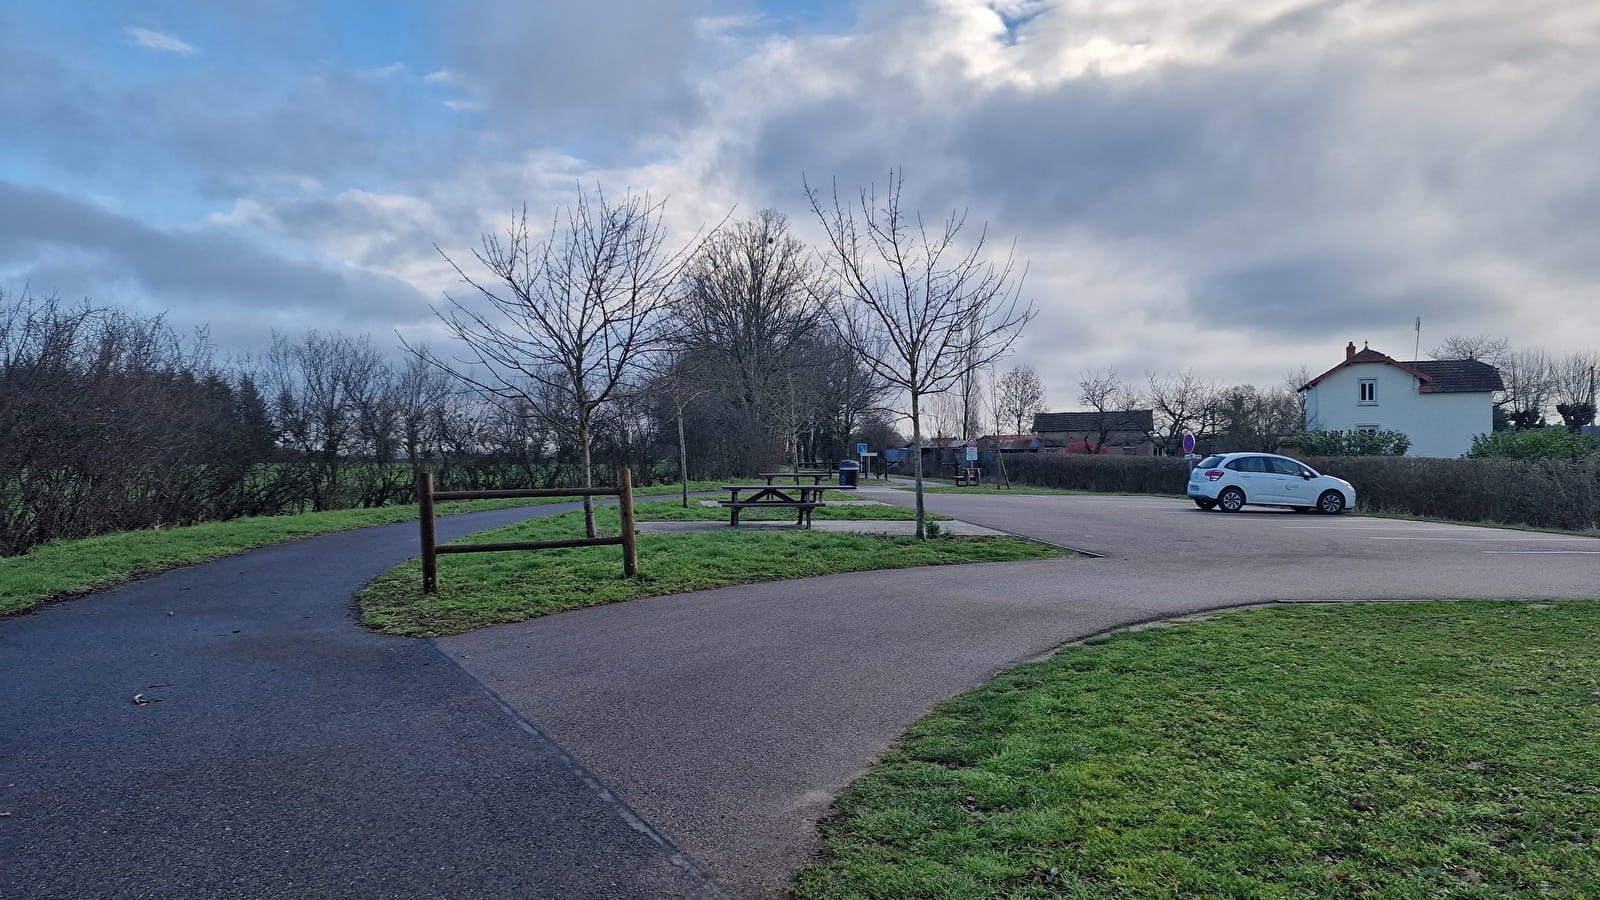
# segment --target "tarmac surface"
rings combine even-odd
[[[1600,592],[1600,540],[1506,530],[1280,512],[1202,513],[1184,501],[1145,497],[929,494],[931,511],[1101,555],[1034,562],[882,571],[737,587],[585,609],[431,642],[376,636],[355,625],[349,598],[365,581],[415,552],[415,525],[374,528],[255,551],[0,621],[0,813],[0,897],[775,897],[815,848],[815,824],[835,795],[935,703],[1065,643],[1131,624],[1244,604],[1308,601],[1593,597]],[[441,539],[561,508],[540,507],[440,520]],[[909,505],[908,493],[864,487],[862,495]]]
[[[429,642],[379,636],[356,625],[350,598],[366,581],[417,552],[416,524],[369,528],[249,552],[0,621],[0,898],[113,898],[681,898],[721,896],[704,873],[559,746],[508,708]],[[565,504],[440,518],[440,540],[573,507]]]

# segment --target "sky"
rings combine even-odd
[[[1002,368],[1026,363],[1041,373],[1049,409],[1076,409],[1080,374],[1112,368],[1127,381],[1188,370],[1213,381],[1278,386],[1292,370],[1327,370],[1352,340],[1406,360],[1453,335],[1492,335],[1556,354],[1600,351],[1600,5],[1590,0],[751,0],[492,0],[348,2],[305,0],[8,0],[0,15],[0,289],[164,314],[180,330],[205,325],[220,352],[245,353],[311,328],[372,335],[377,344],[443,340],[431,309],[461,285],[449,265],[524,206],[541,223],[587,188],[661,198],[676,237],[771,207],[786,214],[799,237],[821,244],[803,185],[836,185],[847,195],[903,171],[906,204],[935,220],[960,210],[996,256],[1011,250],[1028,266],[1023,292],[1038,311]]]

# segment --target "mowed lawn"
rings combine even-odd
[[[138,578],[254,549],[352,529],[417,520],[419,508],[414,504],[272,516],[250,517],[179,527],[147,529],[48,542],[18,556],[0,558],[0,615],[22,612],[44,603],[115,586]],[[446,502],[435,507],[439,517],[496,509],[567,502],[573,498],[523,498]],[[677,494],[679,485],[659,485],[637,490],[638,495]],[[716,482],[691,483],[690,490],[715,489]]]
[[[823,829],[824,855],[796,878],[801,898],[1381,898],[1600,897],[1600,601],[1280,607],[1239,612],[1177,627],[1124,633],[1065,649],[1047,661],[1024,666],[940,707],[841,798]]]
[[[374,580],[358,597],[364,624],[397,635],[432,637],[584,607],[687,591],[844,572],[931,565],[1039,559],[1069,555],[1060,549],[1018,538],[945,538],[926,540],[792,529],[743,528],[681,534],[641,534],[638,539],[639,573],[633,578],[622,577],[620,547],[610,546],[551,550],[461,554],[440,556],[440,588],[435,595],[421,593],[420,561],[409,561]],[[470,536],[463,543],[543,541],[582,537],[581,514],[571,513],[512,525]],[[728,521],[726,510],[665,502],[635,504],[638,521]],[[826,507],[816,510],[815,517],[909,519],[913,511],[890,507]],[[604,534],[620,533],[616,507],[596,508],[597,528]],[[763,515],[794,520],[794,512],[761,510]]]

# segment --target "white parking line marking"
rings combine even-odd
[[[1594,539],[1582,538],[1537,537],[1383,537],[1369,537],[1370,540],[1381,541],[1422,541],[1445,542],[1509,542],[1532,543],[1570,542],[1587,542]]]
[[[1569,550],[1547,549],[1538,549],[1534,550],[1482,550],[1481,553],[1506,555],[1519,554],[1523,555],[1538,554],[1579,555],[1600,555],[1600,550]]]

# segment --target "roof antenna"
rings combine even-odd
[[[1420,334],[1422,322],[1419,315],[1415,320],[1416,343],[1415,341],[1413,361],[1420,359]]]

